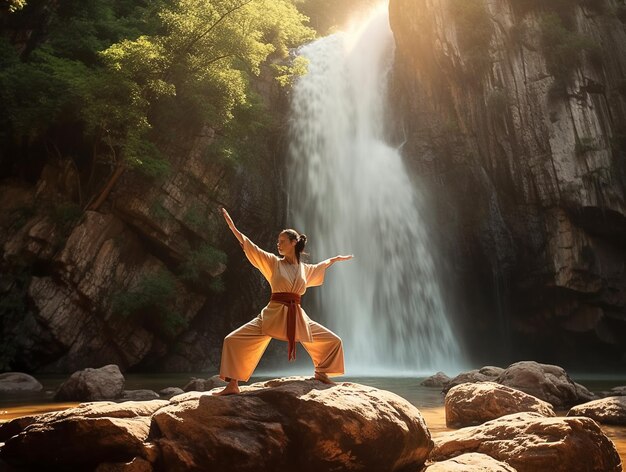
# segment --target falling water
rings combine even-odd
[[[290,156],[290,219],[298,229],[310,235],[312,244],[307,248],[316,260],[338,254],[355,254],[355,259],[332,266],[319,298],[319,308],[312,315],[344,339],[347,375],[394,375],[441,370],[453,371],[460,369],[460,350],[447,317],[437,281],[437,272],[431,255],[432,247],[422,223],[419,194],[410,181],[398,150],[385,143],[385,102],[388,74],[392,64],[394,43],[386,8],[378,10],[354,34],[338,33],[304,46],[299,53],[309,59],[308,74],[299,79],[293,90]]]

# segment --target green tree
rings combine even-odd
[[[567,28],[562,19],[557,14],[549,13],[541,16],[540,24],[542,49],[545,56],[549,72],[554,76],[559,87],[563,85],[571,73],[580,63],[581,55],[581,51],[592,51],[597,47],[592,40],[587,37]]]
[[[133,114],[137,119],[132,126],[122,128],[135,131],[126,141],[137,144],[131,151],[146,149],[140,145],[152,126],[157,129],[152,142],[169,138],[182,130],[196,130],[208,123],[217,128],[225,128],[232,119],[235,109],[246,106],[252,95],[248,78],[260,74],[262,63],[269,59],[285,59],[288,54],[288,49],[314,37],[314,31],[304,25],[306,20],[289,1],[247,0],[177,0],[170,3],[158,13],[161,25],[159,34],[141,36],[134,40],[124,40],[113,45],[101,54],[109,72],[119,75],[119,83],[132,84],[138,101],[133,108]],[[124,164],[145,165],[146,155],[126,152]]]
[[[487,10],[485,4],[484,0],[452,0],[449,5],[451,15],[454,19],[460,48],[474,72],[479,75],[483,73],[490,63],[489,48],[493,32],[493,26]]]
[[[20,58],[6,41],[0,43],[0,106],[5,112],[0,119],[3,161],[8,156],[17,165],[29,159],[24,150],[42,148],[60,155],[69,148],[75,154],[78,170],[91,177],[83,178],[88,189],[80,194],[91,195],[87,207],[97,209],[123,173],[135,168],[150,177],[158,178],[168,172],[168,161],[160,151],[172,142],[179,142],[207,124],[217,129],[230,129],[234,114],[249,110],[264,113],[260,107],[249,105],[254,101],[250,85],[251,78],[260,74],[262,65],[269,61],[285,61],[289,49],[314,37],[314,31],[305,25],[307,20],[289,0],[162,0],[154,2],[135,0],[69,0],[59,3],[48,28],[45,42],[25,57]],[[273,70],[287,83],[291,74],[304,71],[299,62],[296,67]],[[97,166],[110,168],[106,181],[92,180]],[[30,4],[10,16],[28,15]]]
[[[2,0],[2,2],[0,2],[0,9],[5,9],[9,11],[11,13],[15,12],[24,8],[26,4],[26,0]]]

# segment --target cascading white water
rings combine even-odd
[[[356,33],[338,33],[302,47],[299,53],[309,59],[308,73],[297,81],[294,87],[291,107],[289,219],[297,230],[309,234],[311,245],[306,247],[315,261],[338,254],[355,254],[355,259],[337,264],[330,269],[314,317],[338,334],[344,341],[347,375],[395,375],[430,372],[436,369],[458,370],[461,363],[459,347],[446,316],[429,242],[420,217],[420,197],[409,178],[398,150],[385,143],[385,104],[387,92],[387,76],[392,64],[394,43],[386,8],[382,8],[370,17]]]

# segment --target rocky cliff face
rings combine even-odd
[[[390,17],[397,44],[392,92],[404,139],[403,152],[420,185],[427,189],[434,215],[432,224],[442,243],[442,262],[447,265],[449,289],[455,288],[461,329],[476,356],[528,357],[578,366],[591,366],[600,358],[610,364],[626,365],[626,39],[623,1],[572,1],[564,11],[557,3],[508,0],[390,0]]]
[[[271,247],[284,217],[280,181],[283,165],[277,155],[281,142],[270,132],[252,161],[230,163],[209,157],[215,131],[207,127],[197,136],[181,139],[182,148],[166,150],[172,170],[162,181],[150,180],[127,171],[100,210],[83,212],[71,203],[77,178],[70,160],[46,165],[36,186],[15,180],[6,180],[0,184],[0,315],[0,331],[3,341],[0,353],[5,368],[45,372],[66,372],[115,362],[124,370],[194,371],[218,370],[223,336],[254,315],[267,295],[260,275],[249,266],[239,246],[217,210],[220,204],[228,208],[239,228],[264,247]],[[266,96],[278,93],[269,81],[264,84]],[[280,97],[273,96],[272,105],[279,108]]]

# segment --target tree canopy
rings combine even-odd
[[[289,49],[315,38],[315,32],[305,24],[309,21],[289,0],[146,0],[68,0],[61,2],[50,12],[43,40],[31,50],[21,50],[4,35],[0,45],[0,105],[5,111],[1,119],[0,139],[2,162],[17,166],[32,153],[45,149],[74,155],[79,169],[86,172],[98,161],[140,170],[147,175],[157,177],[168,171],[168,163],[160,148],[183,131],[197,130],[204,126],[227,129],[238,110],[253,110],[263,114],[250,83],[265,64],[278,63],[273,72],[284,83],[289,74],[302,70],[302,64],[289,65]],[[45,0],[32,0],[27,3],[14,2],[5,32],[27,20],[32,11],[45,5]]]

